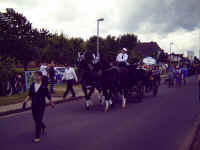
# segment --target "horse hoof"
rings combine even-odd
[[[105,108],[105,112],[108,112],[110,110],[107,108]]]
[[[110,107],[113,108],[116,106],[113,104],[111,104]]]
[[[86,106],[85,107],[88,112],[90,109],[90,107]]]
[[[122,100],[122,108],[126,108],[126,99],[124,97]]]
[[[122,108],[126,108],[126,104],[122,104]]]

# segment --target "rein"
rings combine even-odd
[[[104,72],[109,71],[113,69],[117,69],[117,67],[115,66],[110,68],[109,68],[105,70],[102,70],[102,72]]]

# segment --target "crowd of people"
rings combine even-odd
[[[48,86],[49,83],[50,85],[50,93],[55,93],[54,88],[54,86],[56,82],[56,76],[55,63],[52,61],[51,63],[47,65],[46,63],[42,63],[40,67],[40,72],[42,73],[43,77],[43,81],[46,86]],[[72,94],[72,97],[74,97],[76,96],[75,92],[73,88],[74,83],[79,81],[78,80],[78,79],[74,68],[68,63],[69,64],[65,64],[65,70],[62,77],[62,81],[65,82],[66,82],[67,85],[66,90],[63,95],[63,98],[65,98],[68,94],[70,90]]]
[[[168,87],[170,88],[175,86],[177,87],[181,87],[181,85],[185,85],[187,82],[188,73],[188,69],[186,64],[181,65],[177,65],[171,64],[168,69]]]

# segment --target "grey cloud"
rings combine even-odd
[[[122,23],[120,27],[123,31],[134,32],[138,31],[142,25],[146,23],[150,25],[146,28],[147,32],[153,32],[164,33],[173,32],[180,28],[183,28],[190,31],[200,26],[200,8],[199,10],[200,1],[198,0],[176,0],[169,2],[171,1],[165,0],[150,0],[152,1],[143,0],[140,3],[139,9],[138,10],[136,1],[129,0],[133,2],[132,3],[130,2],[123,8],[121,13]],[[129,12],[129,14],[126,13]]]

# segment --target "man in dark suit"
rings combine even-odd
[[[35,135],[34,142],[40,142],[40,138],[41,132],[42,130],[44,132],[46,127],[42,121],[45,109],[46,102],[45,101],[46,96],[50,101],[51,106],[54,107],[54,104],[52,100],[49,92],[47,86],[41,81],[43,81],[43,77],[41,72],[39,72],[39,71],[34,73],[35,81],[30,87],[29,91],[29,95],[26,98],[24,102],[24,106],[31,98],[32,102],[32,113],[35,124]]]

